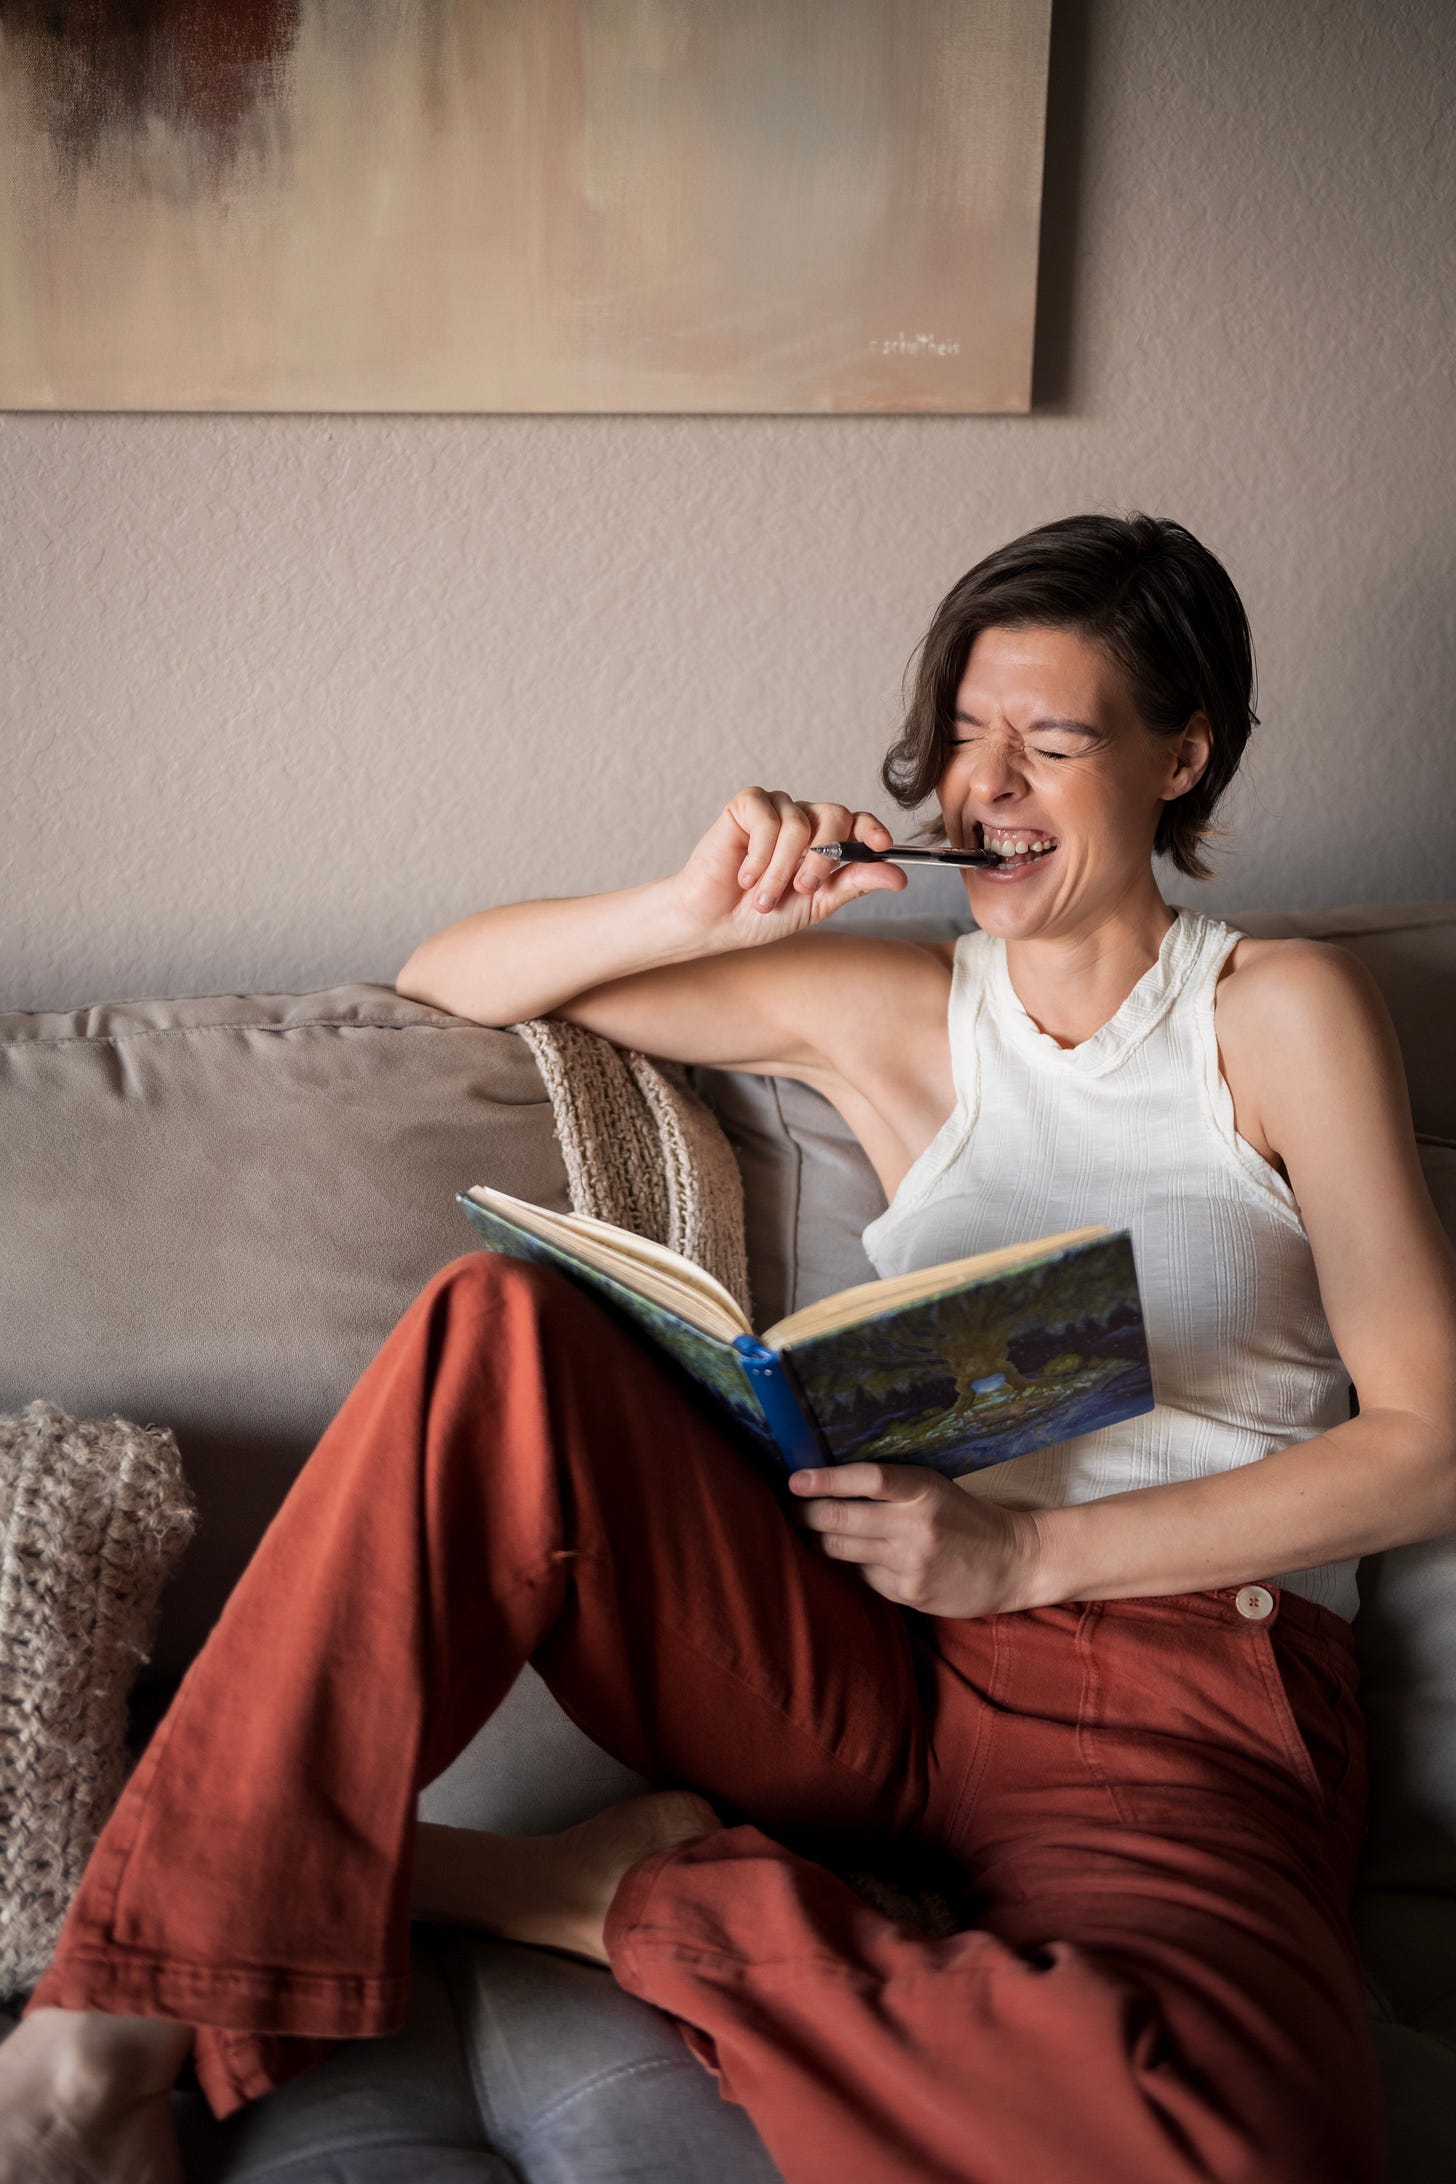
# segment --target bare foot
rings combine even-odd
[[[419,1830],[413,1903],[415,1917],[468,1924],[504,1938],[557,1949],[605,1966],[609,1961],[603,1938],[606,1914],[624,1873],[653,1852],[719,1829],[724,1823],[709,1802],[692,1791],[656,1791],[618,1803],[585,1821],[551,1835],[522,1838],[426,1825]]]
[[[23,2019],[0,2045],[0,2184],[182,2184],[183,2173],[169,2110],[169,2094],[192,2042],[192,2027],[172,2020],[44,2008]]]

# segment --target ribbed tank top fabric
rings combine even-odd
[[[1165,935],[1158,957],[1109,1022],[1070,1050],[1034,1025],[1011,984],[1003,939],[976,929],[956,942],[948,1017],[956,1107],[862,1237],[870,1262],[883,1277],[1093,1223],[1130,1231],[1144,1308],[1156,1402],[1152,1412],[989,1467],[964,1479],[967,1491],[1033,1506],[1058,1506],[1231,1469],[1328,1430],[1349,1417],[1349,1381],[1324,1315],[1311,1248],[1290,1187],[1236,1130],[1232,1098],[1219,1068],[1213,1009],[1217,976],[1242,934],[1214,916],[1182,908]],[[1281,1574],[1261,1568],[1259,1540],[1250,1538],[1248,1580],[1264,1577],[1352,1620],[1358,1609],[1357,1558]]]

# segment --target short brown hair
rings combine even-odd
[[[1209,762],[1195,786],[1163,807],[1153,847],[1185,875],[1198,881],[1215,876],[1199,852],[1202,842],[1227,830],[1213,824],[1213,813],[1237,770],[1257,715],[1253,710],[1255,667],[1251,632],[1242,602],[1223,565],[1190,532],[1172,520],[1135,513],[1123,517],[1095,514],[1066,517],[1029,532],[975,564],[942,600],[919,647],[912,697],[898,738],[885,757],[879,778],[896,803],[911,811],[932,793],[949,760],[956,697],[974,639],[982,629],[1038,626],[1074,632],[1099,647],[1123,672],[1140,719],[1155,735],[1180,736],[1195,711],[1205,712],[1213,730]],[[939,815],[919,830],[924,839],[944,839]]]

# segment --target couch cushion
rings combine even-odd
[[[523,1670],[501,1704],[449,1768],[422,1791],[418,1803],[419,1817],[432,1824],[510,1834],[553,1833],[655,1786],[597,1744],[565,1712],[541,1676],[530,1665]]]
[[[39,1396],[81,1417],[114,1413],[174,1429],[201,1511],[201,1529],[165,1599],[151,1675],[179,1674],[200,1642],[296,1472],[386,1335],[432,1275],[473,1243],[453,1193],[484,1181],[564,1210],[567,1190],[548,1100],[532,1056],[519,1038],[432,1010],[371,985],[310,994],[147,1001],[59,1014],[0,1015],[0,1410],[17,1411]]]
[[[1456,1897],[1363,1887],[1356,1895],[1354,1915],[1387,2108],[1393,2184],[1447,2184],[1456,2167]]]

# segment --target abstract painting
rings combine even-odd
[[[1051,0],[0,0],[0,407],[13,409],[490,412],[1018,412],[1029,408]]]

